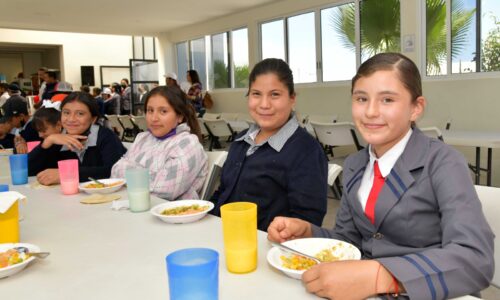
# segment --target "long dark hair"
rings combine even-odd
[[[188,70],[187,72],[189,75],[191,79],[191,82],[192,84],[197,83],[201,84],[201,82],[199,78],[198,72],[195,70]]]
[[[181,89],[176,86],[168,87],[170,86],[158,86],[153,89],[145,95],[144,106],[144,111],[147,111],[147,107],[149,100],[152,96],[158,95],[166,99],[169,104],[174,110],[176,114],[182,116],[184,120],[181,122],[186,122],[190,128],[190,132],[198,137],[201,143],[202,139],[201,132],[195,111],[192,105],[188,103],[184,93]]]
[[[365,61],[359,68],[355,76],[352,78],[351,93],[352,94],[355,83],[362,77],[367,77],[380,70],[388,71],[393,70],[397,71],[399,79],[409,92],[412,98],[412,103],[415,103],[418,97],[422,96],[422,88],[420,72],[414,62],[407,57],[399,53],[380,53]]]
[[[249,76],[249,89],[247,93],[247,97],[250,90],[252,84],[256,79],[260,75],[267,74],[271,73],[276,75],[281,83],[283,83],[287,88],[290,96],[295,96],[294,84],[292,71],[287,63],[281,59],[275,58],[268,58],[261,61],[255,65],[251,72]]]
[[[33,116],[32,123],[36,131],[41,132],[45,131],[46,129],[46,123],[56,127],[57,123],[61,120],[61,112],[55,108],[50,107],[50,108],[43,107],[39,109],[38,109]]]

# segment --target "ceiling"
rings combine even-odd
[[[255,7],[282,0],[202,0],[198,1],[192,0],[122,0],[118,1],[104,0],[87,0],[83,1],[71,0],[50,0],[44,1],[36,0],[15,0],[13,1],[2,1],[2,15],[0,19],[0,28],[40,30],[71,32],[135,35],[153,35],[157,33],[170,31],[188,25],[243,11]]]

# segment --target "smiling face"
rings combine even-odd
[[[267,138],[274,134],[287,122],[290,115],[295,104],[295,95],[290,95],[287,87],[284,83],[280,81],[277,75],[273,73],[265,73],[256,77],[255,81],[251,83],[248,96],[248,105],[249,113],[261,129],[261,131]]]
[[[155,137],[160,137],[164,136],[168,133],[180,123],[182,122],[182,116],[177,114],[173,108],[169,103],[166,98],[160,95],[156,94],[149,98],[146,109],[146,117],[147,127]]]
[[[69,134],[76,135],[80,135],[87,131],[90,127],[95,121],[97,117],[91,115],[89,108],[84,104],[78,101],[74,101],[66,104],[62,107],[61,114],[61,122],[63,127],[67,132]]]
[[[384,71],[380,70],[366,77],[360,77],[356,82],[353,88],[352,99],[352,113],[353,121],[367,143],[369,143],[377,156],[380,157],[404,137],[410,128],[412,122],[416,121],[423,112],[425,105],[425,98],[419,97],[413,102],[409,91],[402,83],[396,70]]]

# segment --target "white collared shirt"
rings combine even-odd
[[[413,130],[410,128],[406,135],[396,144],[379,158],[376,157],[372,150],[371,144],[368,151],[370,158],[367,166],[364,172],[361,183],[359,189],[357,193],[358,198],[364,211],[373,182],[374,178],[374,173],[373,168],[375,160],[378,160],[378,163],[381,174],[384,178],[388,176],[397,161],[403,152],[409,140]]]

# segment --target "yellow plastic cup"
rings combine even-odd
[[[20,235],[19,232],[19,216],[18,201],[16,201],[6,212],[0,215],[0,243],[18,243]]]
[[[235,202],[220,206],[223,229],[226,264],[228,271],[235,273],[248,273],[254,271],[257,266],[257,204],[248,202]]]

